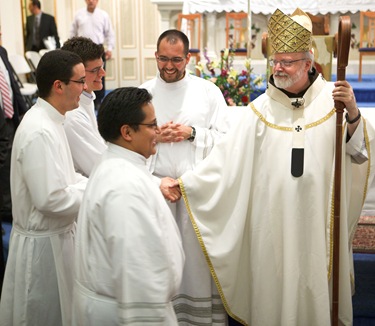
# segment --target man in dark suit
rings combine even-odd
[[[27,17],[26,28],[26,51],[38,51],[46,48],[43,39],[52,36],[55,38],[56,48],[60,48],[60,43],[56,25],[54,17],[41,11],[41,4],[39,0],[31,0],[29,4],[29,11],[33,14]]]
[[[6,81],[10,88],[11,99],[12,99],[13,114],[12,118],[7,117],[3,111],[4,107],[2,96],[0,99],[0,231],[0,235],[2,236],[2,232],[1,222],[6,221],[11,222],[12,218],[11,208],[10,183],[10,163],[12,143],[15,131],[20,121],[20,117],[25,113],[27,109],[25,101],[20,91],[19,86],[12,72],[13,71],[8,58],[7,51],[1,45],[1,25],[0,28],[0,69]],[[2,237],[1,236],[0,243],[0,297],[1,295],[1,291],[5,265],[3,254],[3,248]]]
[[[7,127],[4,114],[0,114],[0,171],[4,164],[5,164],[8,153],[8,149],[10,146],[10,140],[7,133]],[[0,217],[0,232],[1,230],[0,237],[1,235],[0,242],[0,299],[1,297],[1,292],[3,281],[5,269],[5,265],[3,249],[3,242],[2,238],[3,232],[1,214]],[[3,205],[2,200],[3,202],[2,193],[2,186],[0,183],[0,210]]]
[[[3,204],[0,210],[0,215],[2,219],[11,221],[11,208],[10,187],[10,183],[9,179],[10,175],[10,167],[11,147],[15,131],[20,121],[20,119],[26,111],[27,107],[24,99],[20,91],[19,86],[14,77],[12,68],[8,58],[6,49],[0,45],[0,68],[5,76],[7,83],[10,87],[13,108],[14,112],[12,118],[10,118],[5,116],[6,127],[3,136],[9,139],[9,143],[4,163],[0,168],[0,193]],[[0,100],[0,114],[4,115],[2,99]],[[1,30],[0,35],[1,37]]]

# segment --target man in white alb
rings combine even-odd
[[[64,116],[66,112],[78,107],[79,97],[86,87],[84,66],[80,57],[76,54],[61,50],[55,50],[47,53],[42,57],[37,68],[37,82],[39,97],[36,103],[24,116],[16,132],[13,144],[11,163],[11,193],[13,201],[13,222],[0,307],[0,325],[54,325],[71,326],[71,308],[73,284],[74,238],[78,212],[88,179],[75,172],[70,150],[63,127]]]
[[[76,171],[86,176],[89,176],[93,167],[100,159],[101,155],[107,147],[103,139],[98,132],[97,121],[94,104],[95,95],[94,91],[102,90],[102,79],[105,75],[102,58],[104,51],[103,46],[95,43],[88,38],[82,37],[73,37],[65,42],[62,49],[76,53],[82,58],[85,67],[87,88],[81,93],[79,106],[77,109],[67,112],[64,127],[71,150],[74,164]]]
[[[98,116],[99,131],[109,145],[100,162],[91,174],[78,219],[76,246],[75,277],[73,308],[73,325],[107,326],[124,325],[177,326],[177,320],[172,303],[172,297],[177,293],[181,280],[184,261],[184,254],[179,231],[175,221],[152,175],[147,167],[147,158],[156,152],[156,137],[160,132],[151,101],[152,97],[146,90],[133,87],[115,89],[104,100]]]
[[[208,155],[211,150],[228,128],[226,102],[219,88],[211,82],[189,74],[185,69],[190,60],[189,41],[185,34],[177,30],[168,30],[159,36],[155,55],[159,72],[156,77],[140,86],[147,89],[153,96],[153,101],[157,118],[161,126],[161,132],[157,138],[158,143],[157,152],[151,159],[151,170],[155,176],[162,178],[166,176],[176,178],[185,172],[192,169]],[[214,325],[226,325],[226,314],[191,224],[184,203],[181,201],[170,205],[181,232],[186,256],[186,262],[181,287],[174,300],[174,305],[180,324],[191,323]]]

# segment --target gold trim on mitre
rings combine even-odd
[[[278,53],[283,53],[306,52],[312,50],[312,22],[308,15],[300,9],[298,7],[290,17],[278,9],[272,14],[268,25],[271,47],[271,54]]]

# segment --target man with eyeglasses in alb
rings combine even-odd
[[[102,81],[105,74],[102,57],[104,53],[104,49],[103,45],[94,43],[91,39],[83,37],[73,37],[65,42],[62,49],[76,53],[82,58],[85,67],[87,88],[82,93],[80,97],[79,107],[77,109],[67,112],[64,127],[71,150],[74,164],[76,171],[88,177],[95,164],[99,161],[102,154],[107,147],[104,140],[99,133],[98,128],[94,102],[96,96],[94,92],[101,90],[103,86]]]
[[[99,111],[98,120],[99,132],[107,142],[108,148],[91,174],[79,213],[77,227],[74,294],[73,303],[73,326],[116,326],[120,325],[177,326],[177,320],[172,303],[172,299],[178,289],[181,280],[184,261],[184,254],[180,234],[175,220],[168,207],[147,166],[147,159],[156,152],[156,138],[160,130],[157,123],[151,95],[147,90],[133,87],[117,88],[106,96]]]
[[[11,161],[11,194],[13,202],[13,223],[0,306],[0,325],[71,325],[71,306],[73,294],[73,275],[75,223],[88,179],[75,172],[70,150],[64,131],[63,125],[65,113],[78,107],[80,94],[86,89],[85,70],[82,60],[77,54],[62,50],[55,50],[46,53],[39,62],[36,73],[36,78],[39,94],[36,104],[27,111],[15,133]]]
[[[190,60],[189,45],[189,40],[183,32],[176,30],[167,30],[159,36],[155,55],[157,66],[159,71],[156,77],[140,86],[147,89],[153,96],[153,102],[157,119],[161,129],[157,137],[157,153],[151,157],[150,165],[153,175],[160,178],[167,177],[177,178],[185,172],[192,169],[208,155],[214,146],[226,131],[228,127],[227,120],[227,105],[219,88],[211,82],[190,74],[186,68]],[[176,203],[168,203],[175,217],[181,233],[186,257],[182,283],[177,295],[174,299],[174,307],[180,324],[226,325],[226,314],[190,221],[185,206],[181,200]]]
[[[335,100],[344,103],[346,108],[346,120],[343,124],[341,199],[341,215],[339,315],[340,325],[352,325],[352,297],[354,274],[351,242],[367,190],[374,174],[374,128],[360,115],[352,88],[347,81],[327,82],[314,68],[314,57],[312,51],[312,24],[310,18],[299,8],[290,17],[277,9],[270,18],[268,27],[272,51],[271,64],[273,71],[266,92],[253,101],[238,121],[211,153],[194,171],[188,172],[180,178],[180,186],[198,236],[205,247],[208,261],[229,314],[242,325],[261,326],[318,326],[331,324],[332,251],[334,169],[336,130]]]

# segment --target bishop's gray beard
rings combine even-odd
[[[277,88],[286,89],[291,87],[292,86],[302,78],[303,74],[303,70],[297,70],[296,74],[290,75],[289,74],[282,72],[275,72],[274,75],[274,82]],[[283,78],[277,78],[279,77],[277,76],[281,77]]]

